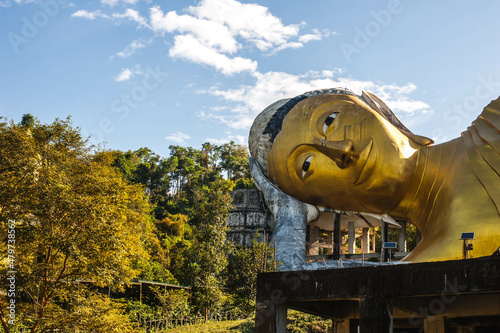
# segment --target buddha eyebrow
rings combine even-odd
[[[320,95],[331,94],[340,94],[356,96],[353,92],[347,89],[341,88],[335,88],[331,89],[326,89],[311,91],[295,97],[289,100],[275,112],[264,129],[263,134],[270,134],[269,142],[273,143],[276,137],[282,129],[282,124],[284,119],[291,109],[297,104],[301,101],[307,98]]]
[[[273,144],[277,135],[281,130],[283,121],[286,116],[291,109],[297,104],[301,101],[309,97],[305,95],[300,95],[291,99],[277,110],[275,114],[271,118],[269,122],[264,130],[263,134],[271,134],[269,141]]]

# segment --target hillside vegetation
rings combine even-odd
[[[138,332],[160,321],[164,324],[175,325],[194,319],[205,322],[211,319],[242,319],[252,317],[254,304],[256,275],[266,267],[273,268],[273,251],[257,241],[251,249],[239,248],[226,240],[226,218],[231,207],[230,191],[239,188],[253,188],[247,161],[248,155],[246,147],[231,142],[221,145],[203,144],[201,148],[170,146],[170,156],[162,157],[145,147],[137,150],[121,151],[90,147],[69,118],[44,125],[31,115],[25,115],[19,124],[0,118],[0,271],[1,276],[14,275],[15,295],[0,294],[0,321],[3,332]],[[144,280],[186,286],[191,289],[149,288],[141,298],[126,295],[131,281]],[[8,282],[2,278],[0,289],[7,290]],[[14,241],[9,248],[9,238]],[[264,266],[264,258],[270,262]],[[12,301],[16,307],[12,313]]]

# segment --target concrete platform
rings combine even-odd
[[[392,332],[450,332],[457,333],[500,332],[500,255],[473,259],[399,265],[304,271],[278,272],[259,274],[257,285],[256,327],[254,332],[286,332],[286,309],[293,309],[333,319],[334,332],[375,332],[379,333]]]

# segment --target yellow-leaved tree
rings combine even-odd
[[[88,288],[89,282],[92,286],[118,288],[137,275],[136,262],[148,258],[143,246],[142,229],[151,222],[151,209],[141,187],[129,184],[114,168],[102,162],[81,137],[79,129],[72,126],[70,119],[64,120],[57,119],[51,124],[41,124],[31,116],[25,115],[20,124],[0,120],[0,257],[1,289],[8,290],[14,286],[16,296],[0,295],[0,325],[6,333],[19,331],[38,332],[57,330],[57,332],[131,332],[137,330],[118,305]],[[12,312],[12,299],[16,308]],[[8,282],[5,277],[11,277]]]

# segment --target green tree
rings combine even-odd
[[[24,114],[21,121],[20,125],[25,128],[29,128],[30,129],[34,127],[35,123],[35,118],[30,114]]]
[[[160,304],[161,304],[163,316],[169,319],[173,319],[189,314],[189,292],[185,290],[169,290],[163,289],[159,287],[153,287],[152,290]]]
[[[253,240],[251,248],[239,247],[229,256],[229,261],[226,272],[227,280],[226,286],[229,291],[236,296],[236,306],[242,310],[247,318],[253,310],[255,305],[257,286],[257,274],[261,272],[267,272],[275,270],[279,264],[274,262],[274,249],[259,240],[259,236],[257,232]]]
[[[69,118],[65,120],[56,119],[52,124],[44,125],[35,120],[31,127],[0,121],[0,223],[1,247],[7,244],[8,221],[15,221],[15,262],[11,268],[17,271],[16,299],[23,312],[23,323],[32,333],[54,328],[61,316],[78,316],[77,306],[72,297],[80,288],[78,281],[91,281],[94,285],[119,288],[137,275],[136,262],[149,258],[143,246],[145,226],[150,225],[150,206],[142,188],[125,181],[116,169],[103,162],[103,156],[88,149],[78,129],[73,128]],[[7,298],[0,299],[0,320],[5,332],[11,332],[6,320],[5,306]],[[4,260],[6,251],[3,247],[0,260]],[[82,322],[81,330],[91,332]],[[0,275],[5,276],[6,270],[2,266]],[[115,317],[120,316],[119,312],[110,311]],[[107,302],[104,306],[109,307],[114,303]],[[78,320],[72,320],[75,326]]]
[[[251,178],[249,169],[248,160],[249,155],[246,146],[235,144],[234,140],[228,143],[224,144],[219,147],[221,163],[220,164],[222,169],[226,170],[228,179],[235,180],[241,178]]]
[[[185,270],[184,279],[194,288],[193,295],[193,300],[198,309],[202,310],[206,319],[209,311],[219,306],[223,298],[221,278],[221,274],[226,267],[228,255],[232,249],[231,244],[225,240],[228,229],[226,219],[231,208],[231,197],[229,193],[233,185],[232,181],[218,180],[208,187],[204,187],[195,191],[195,208],[192,221],[195,237],[192,245],[187,252],[189,261]]]
[[[218,161],[220,157],[220,151],[217,146],[213,146],[210,142],[205,142],[207,143],[202,144],[202,148],[200,152],[202,161],[201,162],[202,165],[207,169],[215,171],[219,171]]]
[[[129,319],[124,310],[124,305],[115,302],[109,298],[100,294],[92,292],[85,288],[81,288],[76,290],[72,290],[63,300],[71,305],[64,309],[54,307],[48,314],[52,316],[46,320],[51,326],[47,325],[45,331],[52,331],[66,333],[83,332],[102,333],[115,332],[126,333],[139,332],[138,325]]]
[[[117,167],[121,171],[125,178],[134,183],[143,185],[146,193],[150,201],[154,208],[154,214],[156,219],[161,219],[167,215],[165,204],[168,200],[171,183],[171,179],[169,175],[176,170],[177,164],[177,160],[163,158],[153,152],[148,148],[141,148],[135,151],[128,151],[125,153],[118,151],[110,152],[115,156],[111,164]]]
[[[118,151],[109,151],[109,156],[113,157],[112,165],[118,167],[126,179],[134,183],[143,185],[154,209],[154,215],[157,220],[162,220],[170,215],[181,214],[190,215],[194,202],[194,192],[198,189],[222,178],[221,172],[226,171],[229,179],[236,182],[235,188],[254,188],[253,181],[250,176],[248,162],[248,152],[245,146],[239,145],[232,142],[219,146],[207,142],[203,144],[200,150],[190,147],[170,146],[170,156],[166,158],[161,157],[147,148],[141,148],[135,151],[129,151],[125,153]]]
[[[177,200],[179,200],[185,195],[189,188],[193,179],[197,176],[201,169],[201,166],[196,163],[201,160],[201,155],[199,151],[191,147],[169,146],[170,152],[170,158],[174,160],[177,166],[175,170],[172,171],[171,177],[175,182],[171,188],[171,191]]]
[[[161,220],[156,222],[156,226],[159,234],[162,241],[166,256],[166,266],[169,267],[176,265],[178,267],[182,264],[183,260],[182,256],[176,260],[172,260],[172,254],[178,245],[189,245],[186,238],[190,238],[192,233],[191,227],[188,223],[188,216],[179,213],[174,215],[169,214]]]

